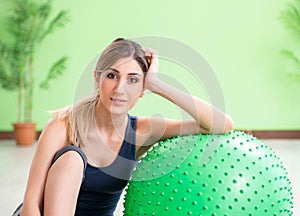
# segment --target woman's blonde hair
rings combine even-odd
[[[66,121],[66,123],[68,142],[77,146],[84,146],[88,141],[87,137],[89,129],[95,122],[95,115],[94,111],[95,107],[98,102],[99,98],[99,94],[97,91],[96,93],[75,103],[74,105],[68,106],[62,109],[50,112],[58,119]],[[150,58],[146,56],[144,51],[140,45],[134,41],[128,40],[121,38],[115,40],[102,52],[96,65],[96,69],[97,74],[96,79],[99,79],[102,71],[110,67],[121,58],[126,58],[130,57],[136,60],[140,66],[144,73],[144,79],[150,65]]]

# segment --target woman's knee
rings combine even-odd
[[[77,174],[82,176],[84,169],[84,163],[82,157],[78,152],[71,150],[69,151],[68,151],[59,156],[56,160],[52,165],[49,170],[49,172],[53,172],[66,173],[67,175],[72,174]]]
[[[71,190],[75,190],[76,192],[81,183],[83,178],[84,172],[84,164],[82,159],[79,153],[75,151],[66,151],[57,158],[53,163],[50,168],[46,179],[45,192],[46,193],[53,190],[54,191],[58,191],[64,188],[68,188]]]

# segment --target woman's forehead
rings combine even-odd
[[[138,73],[143,73],[142,69],[141,68],[136,60],[132,58],[122,58],[115,62],[112,66],[107,69],[112,70],[116,72],[123,73],[121,72],[129,73],[133,72]]]

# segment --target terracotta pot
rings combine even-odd
[[[36,124],[34,123],[15,123],[13,124],[14,130],[14,135],[16,142],[17,145],[25,146],[29,146],[33,144],[35,142],[36,138],[36,130],[35,128]]]

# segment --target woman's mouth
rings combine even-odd
[[[128,101],[123,99],[117,98],[110,98],[113,104],[121,106],[120,105],[126,104],[125,103]]]

